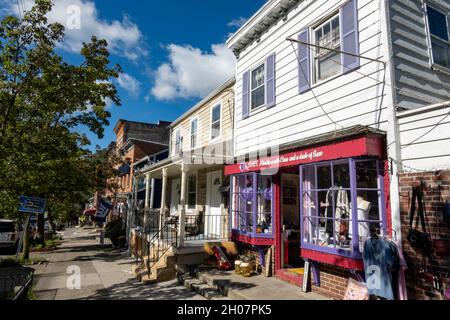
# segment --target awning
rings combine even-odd
[[[88,209],[83,212],[84,215],[89,216],[94,216],[96,214],[97,210],[98,209],[94,208],[92,209]]]

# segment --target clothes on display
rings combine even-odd
[[[365,273],[369,294],[375,296],[389,300],[394,300],[397,293],[393,288],[398,288],[398,273],[400,269],[400,259],[398,250],[394,242],[386,238],[381,238],[375,235],[367,239],[364,245],[363,257]]]
[[[325,223],[326,234],[333,238],[333,240],[338,241],[343,241],[347,240],[347,236],[349,231],[349,225],[348,221],[343,221],[339,219],[350,219],[350,203],[347,191],[340,187],[335,187],[330,189],[327,193],[326,197],[327,201],[324,205],[325,207],[325,217],[327,218],[336,219],[334,220],[327,219]],[[336,193],[335,202],[335,211],[333,217],[333,210],[332,206],[333,200],[333,193]],[[333,228],[333,222],[334,224],[334,231]]]

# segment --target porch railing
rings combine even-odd
[[[185,241],[190,241],[201,240],[205,241],[222,240],[229,240],[229,215],[216,214],[202,215],[203,214],[196,215],[192,215],[186,214],[185,233]]]
[[[165,222],[164,226],[159,230],[153,234],[153,236],[147,244],[147,253],[148,257],[147,262],[148,275],[151,276],[153,267],[162,259],[169,250],[178,246],[178,220],[170,220]]]

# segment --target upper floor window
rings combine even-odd
[[[198,118],[191,120],[191,149],[193,149],[197,147],[198,145]]]
[[[219,103],[212,108],[211,113],[211,140],[213,140],[218,139],[221,135],[221,104]]]
[[[340,21],[339,14],[338,14],[325,22],[314,30],[314,40],[316,45],[323,47],[323,48],[314,49],[314,77],[315,83],[326,79],[341,72],[341,53],[325,49],[326,48],[341,50]]]
[[[450,69],[450,39],[449,18],[446,14],[427,5],[427,15],[432,55],[432,60],[433,64],[436,64]]]
[[[261,64],[261,65],[255,68],[251,73],[251,110],[257,109],[265,104],[265,64]]]
[[[181,129],[178,129],[175,134],[175,154],[182,152],[182,144]]]

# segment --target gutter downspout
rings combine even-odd
[[[392,102],[390,118],[388,126],[388,134],[387,138],[388,148],[388,159],[391,163],[390,199],[391,209],[391,219],[393,235],[393,239],[399,250],[402,267],[399,273],[399,283],[401,284],[398,290],[400,300],[408,300],[404,272],[406,268],[403,255],[403,247],[401,221],[400,201],[399,178],[400,169],[398,164],[402,161],[400,134],[396,106],[398,105],[396,88],[395,83],[395,72],[394,55],[392,45],[392,41],[389,0],[385,0],[381,2],[384,13],[385,24],[383,25],[385,37],[384,42],[386,43],[385,50],[387,61],[387,66],[390,72],[390,86]]]

